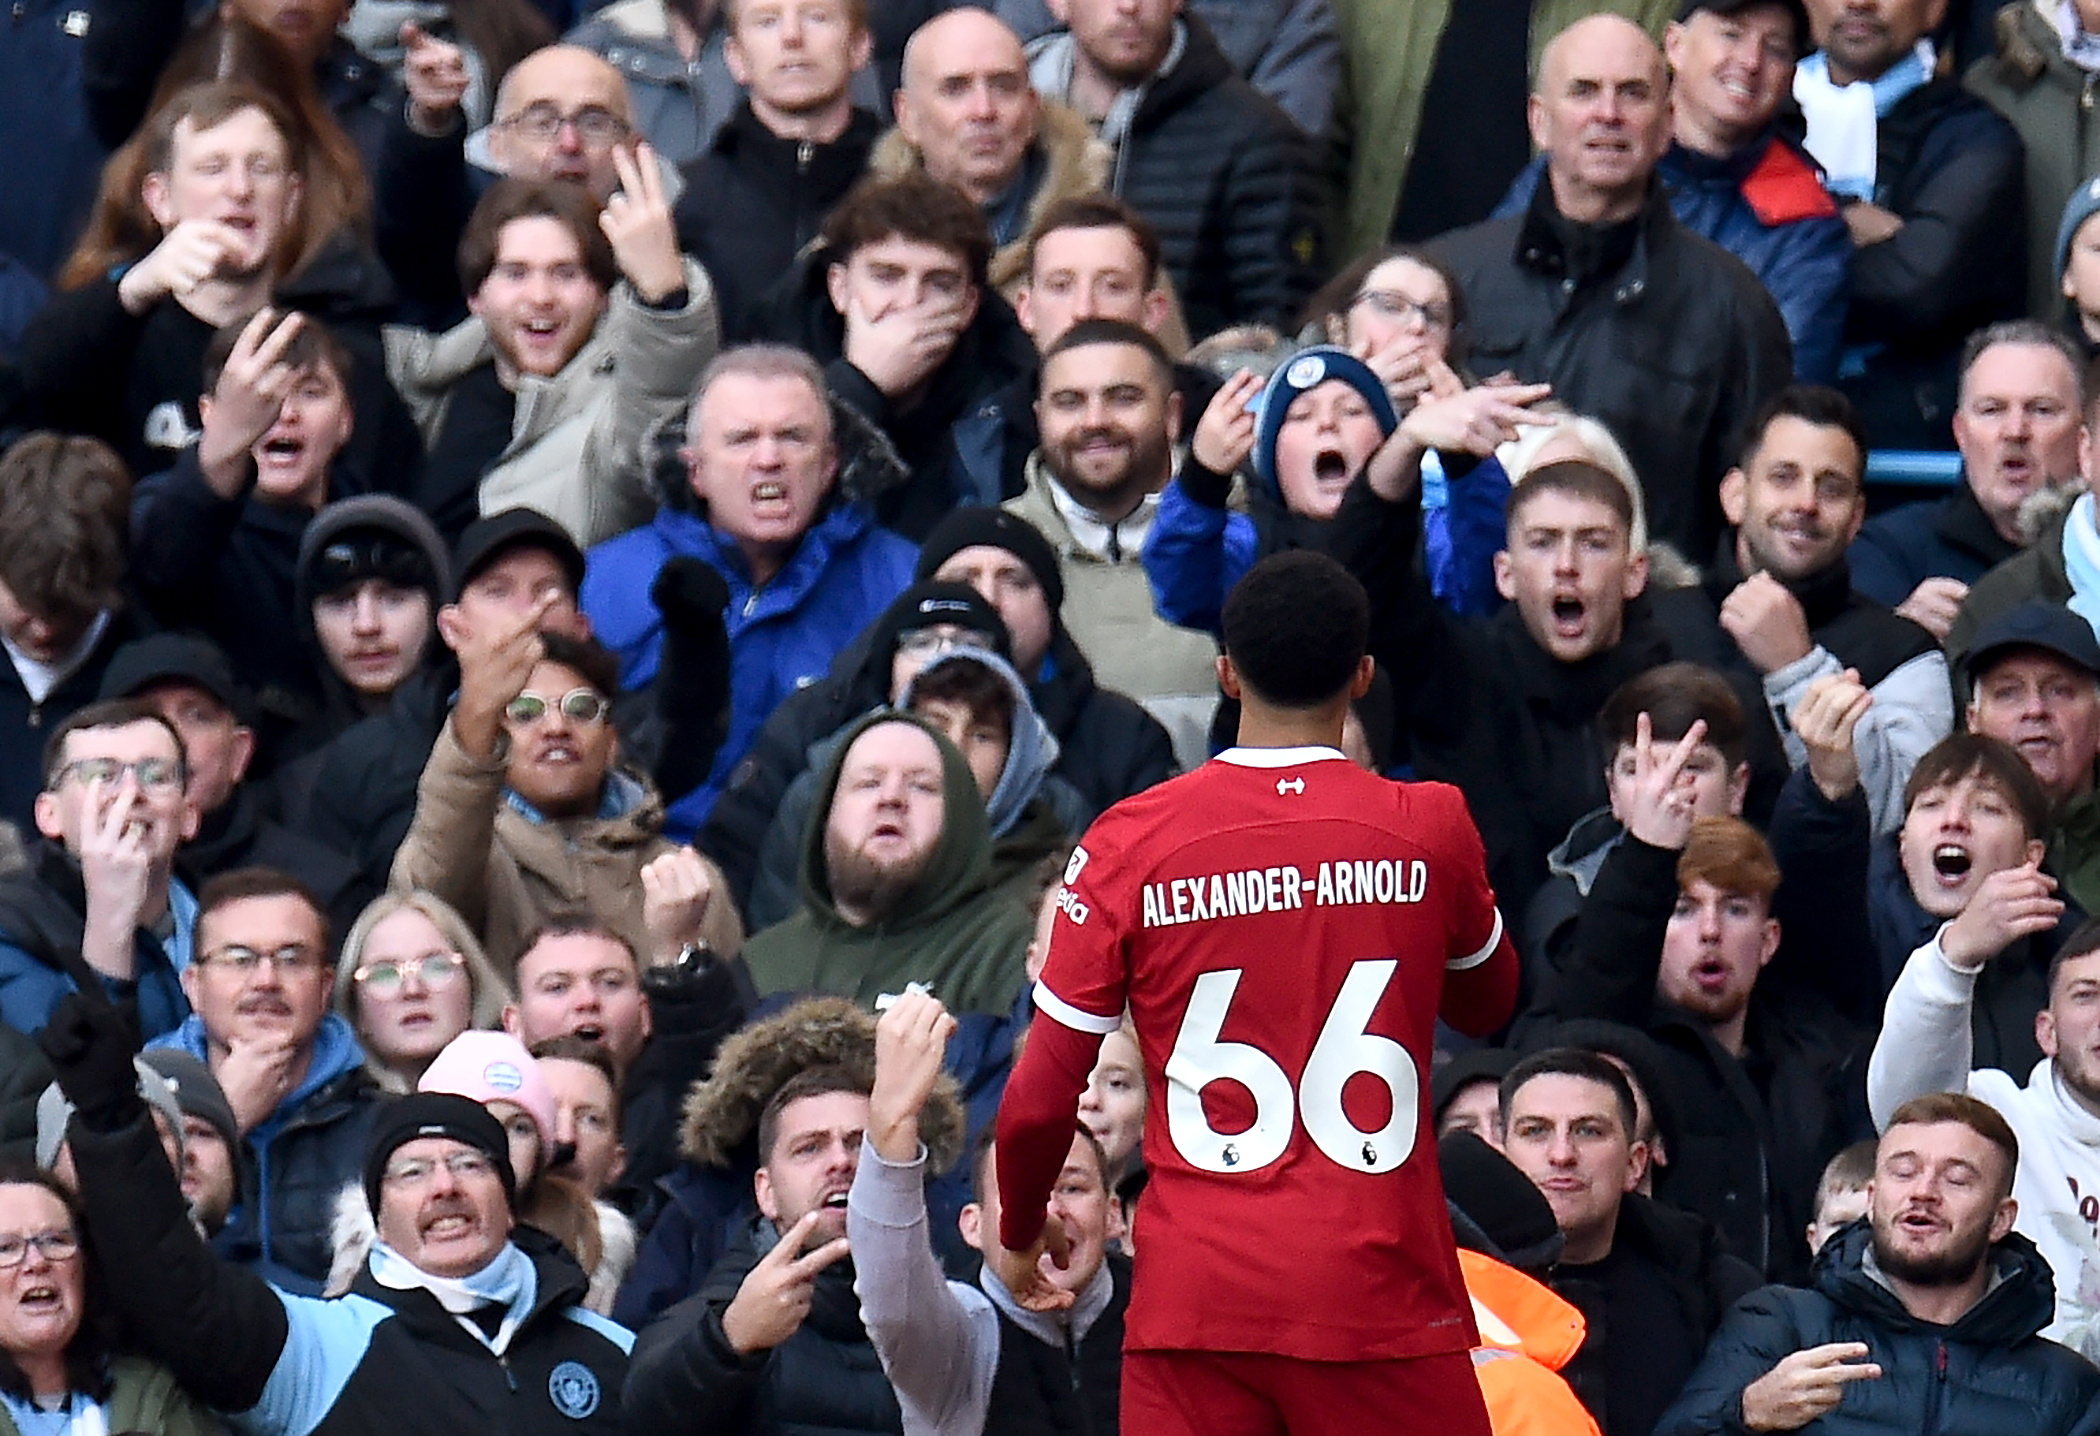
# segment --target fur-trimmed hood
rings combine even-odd
[[[819,517],[837,503],[857,501],[872,503],[877,497],[910,481],[910,472],[886,433],[852,406],[832,394],[828,402],[838,456],[838,474]],[[698,512],[701,506],[692,489],[681,452],[687,441],[688,405],[659,423],[644,440],[643,451],[648,467],[648,486],[654,500],[677,512]]]
[[[991,286],[1010,299],[1023,278],[1028,235],[1051,206],[1062,199],[1107,191],[1113,153],[1078,113],[1063,103],[1045,99],[1041,105],[1036,144],[1046,160],[1042,180],[1030,200],[1020,237],[997,249],[990,262],[988,276]],[[921,152],[894,126],[879,139],[869,159],[869,174],[886,180],[901,177],[924,167]]]
[[[754,1146],[760,1115],[773,1094],[790,1078],[809,1067],[839,1065],[869,1087],[873,1086],[876,1018],[845,997],[818,997],[803,1000],[732,1035],[722,1044],[709,1077],[692,1088],[684,1105],[680,1144],[684,1156],[699,1165],[724,1168],[755,1162]],[[929,1171],[945,1172],[962,1156],[966,1116],[954,1077],[943,1073],[920,1115],[920,1138],[928,1150]]]

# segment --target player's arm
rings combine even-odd
[[[1456,789],[1447,789],[1453,809],[1447,820],[1452,838],[1449,865],[1459,889],[1451,906],[1452,921],[1439,1014],[1450,1027],[1468,1036],[1487,1036],[1505,1025],[1514,1014],[1519,988],[1520,964],[1488,879],[1483,843],[1463,798]]]
[[[1000,1240],[1012,1252],[1032,1249],[1044,1231],[1048,1200],[1073,1143],[1079,1103],[1105,1036],[1120,1024],[1120,1017],[1098,1018],[1067,1008],[1061,1013],[1043,1009],[1044,988],[1038,987],[1038,1013],[1021,1057],[1007,1083],[997,1118],[997,1173],[1001,1207]]]

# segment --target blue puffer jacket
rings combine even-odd
[[[1714,1436],[1748,1432],[1741,1415],[1741,1392],[1793,1352],[1839,1342],[1863,1342],[1882,1376],[1850,1383],[1838,1405],[1812,1423],[1814,1431],[1832,1436],[1862,1436],[1866,1433],[2015,1433],[2038,1436],[2100,1432],[2100,1370],[2072,1351],[2036,1334],[2053,1319],[2053,1280],[2048,1264],[2024,1237],[2010,1234],[1992,1251],[1993,1283],[1978,1304],[1952,1325],[1938,1326],[1915,1318],[1862,1266],[1872,1234],[1864,1218],[1834,1236],[1817,1257],[1810,1290],[1768,1285],[1736,1303],[1677,1400],[1655,1427],[1655,1436]]]
[[[1673,144],[1657,166],[1676,218],[1686,228],[1731,252],[1756,274],[1778,305],[1793,344],[1795,376],[1802,383],[1832,384],[1836,379],[1849,297],[1849,271],[1853,247],[1848,230],[1813,161],[1777,135],[1769,133],[1719,160]],[[1524,213],[1545,167],[1542,156],[1521,172],[1495,211],[1496,218]]]
[[[620,659],[622,685],[631,690],[648,684],[658,671],[663,622],[648,593],[660,569],[675,555],[698,557],[722,575],[732,596],[724,617],[730,642],[732,710],[730,730],[704,785],[670,804],[665,831],[685,841],[705,819],[728,775],[743,758],[763,722],[786,695],[825,675],[836,655],[912,581],[916,547],[877,525],[868,504],[855,501],[837,504],[812,527],[780,573],[764,586],[754,586],[736,543],[697,514],[665,506],[650,524],[606,541],[591,549],[580,600],[598,636]]]

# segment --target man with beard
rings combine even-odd
[[[820,786],[826,796],[811,822],[802,852],[803,905],[799,913],[751,938],[743,953],[760,994],[830,992],[869,1004],[915,980],[937,993],[952,1010],[1006,1015],[1022,984],[1031,916],[1011,894],[990,886],[991,844],[983,800],[963,754],[915,716],[879,710],[849,729]]]
[[[1805,1273],[1807,1254],[1800,1237],[1810,1220],[1820,1168],[1849,1138],[1845,1079],[1858,1045],[1856,1033],[1817,991],[1768,968],[1781,944],[1781,924],[1771,915],[1781,871],[1763,836],[1736,816],[1698,817],[1693,791],[1678,778],[1706,731],[1699,722],[1672,746],[1651,739],[1643,722],[1624,792],[1627,835],[1603,861],[1578,916],[1566,955],[1533,1002],[1534,1020],[1588,1018],[1620,1022],[1647,1032],[1663,1054],[1682,1127],[1671,1139],[1671,1180],[1663,1195],[1719,1227],[1734,1253],[1779,1280]],[[1792,971],[1808,966],[1817,934],[1805,923],[1790,952]]]
[[[1893,1113],[1876,1151],[1867,1216],[1834,1234],[1817,1267],[1813,1289],[1767,1287],[1738,1302],[1657,1431],[1659,1436],[1726,1430],[1908,1433],[1931,1429],[2055,1433],[2089,1430],[2091,1404],[2100,1396],[2100,1370],[2037,1335],[2048,1315],[2051,1274],[2033,1244],[2013,1231],[2020,1204],[2012,1198],[2021,1147],[2005,1117],[1982,1101],[1957,1093],[1935,1093],[1912,1100]]]
[[[663,1313],[638,1341],[624,1412],[632,1430],[765,1436],[794,1431],[902,1432],[904,1418],[860,1319],[846,1234],[848,1197],[871,1120],[867,1079],[839,1065],[805,1069],[786,1081],[766,1102],[757,1129],[760,1164],[752,1181],[759,1216],[745,1227],[696,1293]]]
[[[2100,1187],[2100,920],[2089,920],[2072,933],[2053,958],[2048,974],[2047,1005],[2035,1016],[2035,1035],[2044,1055],[2021,1087],[2016,1077],[1996,1068],[1972,1068],[1971,1008],[1984,967],[2025,934],[2053,923],[2058,906],[2031,862],[1987,877],[1961,915],[1913,954],[1890,993],[1867,1073],[1867,1100],[1878,1125],[1892,1132],[1906,1104],[1923,1095],[1963,1090],[1996,1108],[2019,1136],[2025,1155],[2011,1190],[2019,1205],[2014,1227],[2037,1246],[2055,1274],[2055,1310],[2043,1333],[2090,1357],[2100,1354],[2100,1240],[2090,1215]]]
[[[1216,694],[1215,646],[1206,635],[1171,625],[1157,615],[1140,557],[1158,509],[1160,492],[1173,475],[1184,413],[1172,363],[1156,336],[1125,320],[1102,318],[1079,321],[1050,345],[1044,357],[1035,408],[1040,444],[1027,463],[1027,488],[1003,507],[1044,533],[1060,558],[1065,588],[1064,624],[1104,685],[1139,700],[1177,738],[1177,752],[1190,764],[1201,760]]]
[[[318,1294],[331,1266],[330,1215],[338,1192],[357,1181],[377,1115],[388,1099],[364,1068],[364,1056],[347,1022],[332,1010],[334,977],[327,918],[318,900],[297,878],[265,868],[244,868],[216,876],[200,892],[194,956],[181,977],[194,1014],[160,1042],[204,1062],[224,1092],[253,1161],[243,1163],[236,1211],[213,1245],[226,1258],[252,1269],[288,1291]]]
[[[1947,663],[1924,628],[1853,591],[1845,555],[1865,516],[1866,435],[1851,404],[1835,390],[1794,385],[1771,397],[1752,422],[1745,454],[1723,479],[1719,498],[1732,528],[1710,568],[1704,585],[1741,657],[1760,678],[1766,706],[1795,766],[1806,762],[1806,750],[1790,728],[1790,715],[1815,680],[1850,669],[1868,689],[1874,701],[1853,731],[1854,749],[1877,833],[1891,831],[1903,822],[1903,788],[1918,758],[1951,729]]]

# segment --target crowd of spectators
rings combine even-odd
[[[2100,508],[2100,0],[474,0],[19,0],[0,42],[0,774],[0,1433],[1112,1432],[1133,1256],[1145,1235],[1148,1064],[1129,1023],[1105,1042],[1050,1209],[1073,1246],[1056,1314],[1025,1307],[1003,1283],[994,1123],[1078,839],[1103,811],[1235,743],[1217,663],[1227,594],[1267,554],[1324,551],[1365,590],[1376,673],[1344,730],[1355,763],[1463,792],[1524,969],[1518,1016],[1486,1042],[1446,1030],[1421,1092],[1479,1325],[1478,1374],[1498,1431],[2100,1431]]]

